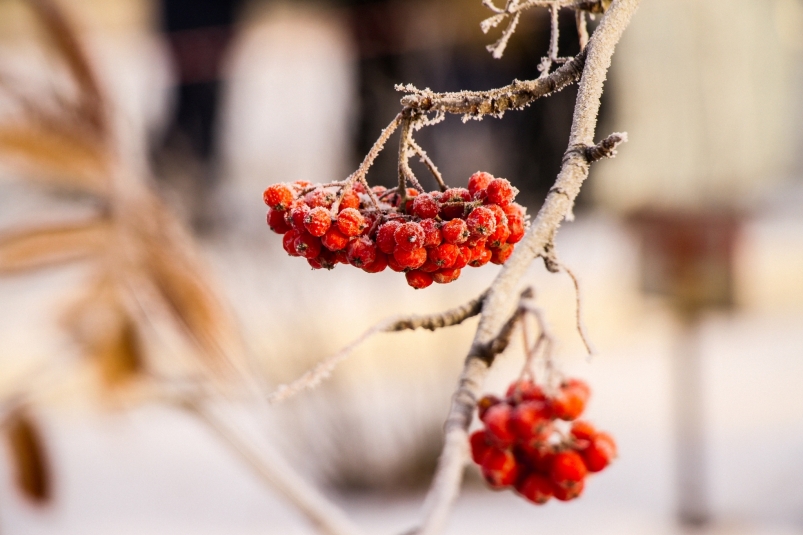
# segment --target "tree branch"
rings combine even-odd
[[[484,347],[498,337],[515,303],[514,291],[532,261],[544,252],[547,245],[552,242],[561,222],[571,212],[574,202],[589,171],[589,162],[584,152],[579,152],[576,148],[592,146],[603,86],[615,47],[639,4],[639,0],[615,0],[588,43],[586,60],[579,86],[568,150],[556,181],[525,237],[505,265],[489,289],[471,351],[467,357],[446,422],[445,444],[440,457],[436,474],[425,505],[424,522],[416,533],[420,535],[431,535],[442,531],[458,492],[468,454],[467,430],[490,363],[476,352],[476,348]],[[561,72],[568,64],[554,73]]]

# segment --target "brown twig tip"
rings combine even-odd
[[[617,146],[628,141],[628,134],[625,132],[615,132],[610,135],[592,147],[587,147],[585,150],[585,155],[588,162],[591,163],[598,161],[604,158],[614,158],[617,154]]]

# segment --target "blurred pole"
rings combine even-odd
[[[711,521],[707,490],[706,438],[704,360],[700,343],[701,317],[705,311],[715,309],[730,310],[733,306],[733,253],[739,221],[732,213],[703,213],[660,211],[643,211],[632,216],[631,221],[642,237],[642,287],[645,292],[659,294],[668,298],[680,324],[672,358],[675,430],[677,498],[677,519],[682,527],[689,529],[702,527]]]

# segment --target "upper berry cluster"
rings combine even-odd
[[[579,497],[584,488],[584,481],[588,473],[602,471],[616,456],[616,446],[612,437],[606,433],[597,431],[590,423],[576,420],[582,413],[590,393],[588,385],[581,380],[569,379],[562,383],[553,395],[547,395],[540,386],[528,380],[518,381],[510,385],[505,401],[494,396],[485,396],[478,403],[479,416],[486,428],[472,434],[470,440],[473,460],[480,465],[483,476],[493,488],[514,487],[519,494],[537,504],[545,503],[554,496],[557,500],[566,501]],[[557,420],[573,421],[568,433],[563,433]]]
[[[496,178],[485,172],[477,172],[468,179],[468,188],[451,188],[441,192],[422,193],[408,188],[404,204],[396,190],[375,186],[369,190],[362,182],[313,185],[305,181],[273,184],[264,191],[263,198],[268,207],[267,222],[273,231],[283,235],[283,246],[288,255],[304,257],[314,269],[333,269],[338,263],[349,264],[370,273],[382,272],[386,267],[405,274],[408,284],[418,290],[434,283],[448,283],[457,279],[465,266],[479,267],[489,262],[502,265],[513,252],[514,244],[523,238],[527,224],[524,207],[513,202],[518,191],[506,179]]]

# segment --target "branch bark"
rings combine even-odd
[[[596,127],[602,91],[615,47],[639,4],[639,0],[615,0],[592,36],[586,49],[587,54],[578,92],[569,144],[557,179],[527,234],[492,284],[483,305],[480,323],[458,384],[445,425],[445,444],[440,457],[434,481],[425,504],[424,521],[415,534],[430,535],[442,532],[459,490],[465,464],[468,459],[468,429],[474,408],[491,363],[481,357],[481,349],[498,337],[515,304],[515,288],[534,259],[543,254],[552,241],[562,221],[569,215],[582,185],[588,174],[590,164],[585,149],[594,145],[593,138]],[[578,59],[574,59],[553,74],[553,76]]]

